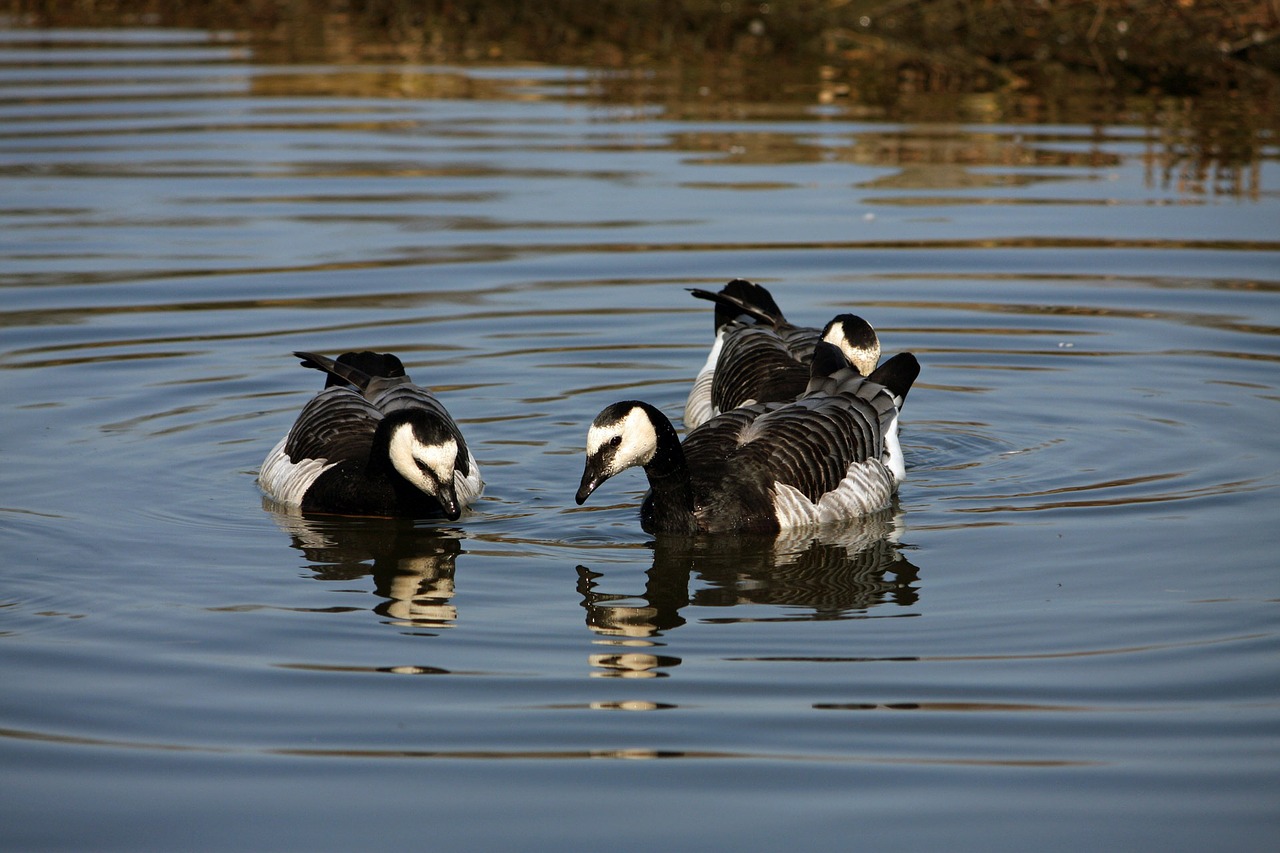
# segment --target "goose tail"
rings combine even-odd
[[[717,330],[745,314],[759,323],[775,327],[786,323],[785,317],[767,289],[762,286],[743,279],[734,279],[726,284],[718,293],[690,287],[690,292],[697,298],[709,300],[716,304],[715,315],[715,324]]]
[[[327,374],[326,388],[336,385],[352,386],[364,392],[368,390],[375,379],[398,378],[406,376],[402,363],[395,355],[367,351],[344,353],[336,360],[314,353],[298,351],[293,353],[301,362],[302,366],[318,370]]]
[[[900,408],[912,386],[918,377],[921,369],[919,362],[912,353],[904,352],[894,356],[872,371],[867,380],[885,387],[894,396],[896,406]]]

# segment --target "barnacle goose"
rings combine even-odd
[[[809,377],[809,365],[815,344],[821,339],[838,346],[863,376],[873,371],[880,357],[880,345],[875,331],[865,320],[852,314],[841,314],[821,329],[795,326],[787,321],[766,287],[736,278],[718,292],[690,289],[693,296],[715,302],[715,338],[708,358],[696,377],[685,407],[684,420],[686,429],[696,428],[714,415],[753,402],[790,402],[805,390]]]
[[[303,365],[327,373],[326,387],[306,404],[292,428],[267,456],[260,469],[259,484],[266,494],[277,502],[309,512],[375,516],[459,519],[463,509],[479,497],[484,485],[475,461],[458,427],[441,403],[427,390],[412,383],[396,355],[370,352],[348,352],[333,360],[321,355],[296,351]]]
[[[651,487],[641,506],[641,528],[650,533],[688,533],[741,531],[772,533],[866,515],[888,506],[906,472],[898,434],[898,415],[904,399],[920,371],[914,355],[902,352],[864,378],[835,346],[821,341],[815,348],[810,381],[802,396],[789,403],[757,403],[722,413],[688,434],[682,445],[670,421],[655,406],[639,401],[625,401],[605,407],[588,430],[585,468],[575,499],[580,506],[604,481],[630,467],[643,466]]]

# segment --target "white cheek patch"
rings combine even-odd
[[[414,454],[414,448],[417,443],[410,426],[402,425],[395,429],[389,443],[389,456],[393,466],[404,478],[421,490],[429,494],[435,494],[435,485],[419,470]]]
[[[438,492],[437,481],[452,482],[457,450],[456,442],[450,440],[438,445],[425,445],[418,441],[410,425],[405,424],[395,428],[389,443],[389,456],[394,467],[403,477],[424,493],[435,496]],[[421,461],[435,476],[434,480],[424,474],[419,465]]]
[[[612,476],[634,465],[644,465],[651,461],[657,448],[657,438],[655,430],[646,413],[638,407],[630,410],[621,421],[605,426],[594,424],[589,428],[586,447],[588,457],[594,457],[613,439],[620,436],[621,440],[611,460],[607,473]]]
[[[589,429],[587,437],[586,448],[586,452],[588,456],[592,456],[596,455],[603,445],[613,437],[617,432],[616,428],[610,427],[606,428],[593,424]]]
[[[846,356],[862,376],[868,376],[877,366],[879,351],[875,349],[850,347],[845,350]]]
[[[824,337],[823,341],[837,346],[858,371],[865,376],[875,369],[880,354],[878,345],[873,347],[854,346],[849,340],[843,321],[833,324]]]
[[[646,465],[651,461],[657,449],[657,437],[655,429],[647,414],[641,408],[633,408],[622,423],[622,442],[615,457],[615,465],[620,469],[634,465]]]
[[[434,473],[439,481],[444,482],[452,481],[458,453],[458,448],[456,442],[450,439],[440,444],[432,445],[417,444],[414,450],[414,455],[416,459]]]

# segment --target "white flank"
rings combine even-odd
[[[305,459],[293,464],[285,451],[287,436],[279,441],[263,462],[258,479],[260,487],[268,496],[285,505],[298,506],[307,490],[321,474],[337,463],[329,463],[322,459]]]
[[[890,422],[884,429],[884,449],[885,463],[898,485],[906,479],[905,459],[900,444],[899,434],[898,412],[894,409]]]
[[[473,455],[468,451],[468,466],[471,473],[466,477],[459,471],[455,471],[454,478],[455,493],[460,507],[467,507],[481,496],[485,484],[480,473],[479,467]]]
[[[897,484],[890,471],[879,461],[871,460],[850,467],[846,476],[835,489],[821,496],[816,504],[793,486],[778,483],[774,484],[774,503],[775,515],[782,530],[819,525],[870,514],[889,506]]]
[[[706,362],[695,378],[693,386],[687,399],[684,415],[685,430],[691,430],[702,424],[718,413],[712,403],[712,388],[715,371],[724,341],[724,332],[720,331],[716,336]]]

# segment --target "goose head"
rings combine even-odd
[[[843,314],[836,317],[825,326],[822,333],[822,340],[839,347],[844,354],[861,375],[867,376],[876,368],[881,352],[879,340],[872,326],[862,318],[852,314]]]
[[[458,520],[462,510],[455,490],[455,472],[458,466],[460,453],[464,452],[452,432],[438,419],[423,411],[408,411],[399,416],[388,416],[388,420],[395,419],[390,428],[388,451],[391,464],[402,477],[417,489],[439,502],[446,517],[450,520]]]
[[[608,406],[596,417],[588,431],[586,446],[586,462],[580,485],[575,497],[576,503],[580,505],[604,482],[629,467],[649,465],[658,451],[659,437],[658,423],[654,417],[656,411],[648,404],[636,401],[625,401]]]

